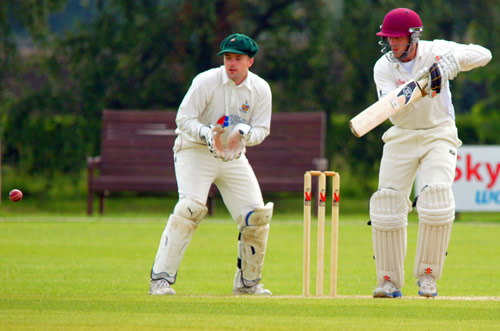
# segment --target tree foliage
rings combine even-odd
[[[239,32],[251,35],[260,45],[253,70],[269,82],[273,92],[273,108],[275,112],[298,111],[326,111],[330,119],[327,135],[327,153],[334,168],[357,174],[364,178],[375,178],[382,145],[380,138],[387,123],[360,140],[352,136],[347,123],[350,118],[376,100],[372,71],[374,63],[381,55],[376,34],[386,12],[401,5],[398,1],[288,0],[134,0],[89,0],[80,2],[95,9],[90,23],[76,22],[73,28],[64,32],[51,30],[47,22],[50,15],[79,0],[7,0],[0,3],[0,121],[5,142],[4,159],[30,172],[51,173],[55,171],[78,172],[85,166],[85,156],[99,153],[100,120],[102,109],[177,109],[195,74],[221,64],[222,60],[216,54],[221,40],[230,33]],[[486,0],[457,2],[449,0],[435,0],[432,4],[408,0],[404,5],[418,11],[424,23],[424,39],[446,39],[464,43],[478,43],[494,52],[499,49],[500,5],[498,1]],[[500,124],[497,114],[500,107],[499,84],[500,65],[494,60],[487,67],[460,75],[453,82],[452,90],[462,139],[466,143],[500,143],[496,131]],[[19,37],[28,37],[32,45],[29,56],[20,51]],[[373,181],[363,180],[359,190],[372,189]]]

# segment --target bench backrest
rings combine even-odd
[[[256,174],[263,192],[303,192],[303,177],[306,170],[327,170],[326,158],[324,159],[326,123],[326,114],[322,112],[288,112],[286,113],[273,113],[271,124],[271,133],[259,146],[248,147],[246,155]]]
[[[175,111],[138,111],[124,110],[120,111],[104,110],[103,117],[101,139],[101,175],[144,177],[149,176],[175,178],[172,147],[175,139]],[[285,113],[272,113],[271,133],[260,145],[247,148],[247,156],[256,174],[263,192],[301,192],[303,188],[303,175],[306,170],[327,170],[324,159],[326,120],[326,115],[322,112],[287,112]],[[323,159],[323,165],[318,163]]]
[[[101,175],[126,176],[158,176],[175,177],[172,148],[176,137],[174,132],[176,112],[170,111],[121,111],[105,110],[103,114],[101,137]]]

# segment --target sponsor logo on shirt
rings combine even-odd
[[[231,125],[236,125],[240,123],[248,124],[248,120],[246,120],[242,118],[237,115],[233,114],[229,114],[229,115],[222,116],[217,122],[217,124],[224,128],[225,128]]]
[[[221,125],[223,127],[227,127],[229,124],[229,117],[227,116],[222,116],[217,122],[217,124]]]

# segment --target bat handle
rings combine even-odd
[[[422,93],[422,95],[426,95],[424,88],[427,86],[428,82],[428,77],[423,77],[423,78],[417,81],[416,82],[417,86]]]

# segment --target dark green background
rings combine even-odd
[[[216,55],[220,41],[231,32],[247,33],[258,42],[260,47],[253,70],[269,82],[273,90],[273,112],[324,111],[328,113],[327,152],[331,169],[342,172],[349,194],[362,197],[376,188],[376,177],[382,145],[381,134],[388,127],[386,123],[361,139],[354,138],[348,127],[348,120],[377,99],[371,71],[375,62],[381,55],[376,34],[386,12],[401,5],[400,1],[333,0],[327,1],[255,0],[251,1],[161,0],[49,0],[43,1],[5,0],[0,3],[0,138],[3,142],[3,161],[5,182],[11,173],[48,178],[63,176],[81,178],[84,174],[86,156],[99,154],[100,125],[102,109],[177,109],[195,74],[223,63]],[[496,144],[500,143],[499,82],[500,66],[496,58],[500,29],[500,2],[495,0],[459,1],[406,1],[404,5],[419,12],[424,24],[423,40],[442,39],[483,45],[492,51],[493,59],[487,67],[461,74],[451,83],[460,137],[465,144]]]

